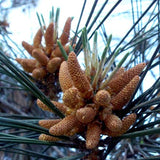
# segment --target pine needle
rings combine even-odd
[[[68,56],[61,43],[58,39],[57,42],[57,43],[59,47],[64,58],[66,61],[68,58]]]
[[[3,62],[4,66],[1,65],[1,67],[9,76],[14,78],[15,79],[28,90],[30,91],[38,98],[44,103],[58,115],[63,118],[64,116],[50,101],[38,88],[35,84],[33,84],[27,76],[18,68],[9,60],[7,56],[5,56],[0,50],[0,60],[2,64]]]

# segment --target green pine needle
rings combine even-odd
[[[0,65],[1,67],[9,76],[14,78],[15,79],[28,90],[30,91],[45,104],[51,109],[58,115],[62,118],[65,116],[53,105],[53,104],[39,89],[34,83],[32,83],[30,79],[18,68],[9,60],[7,56],[5,56],[1,51],[0,54],[0,60],[2,64],[3,62],[4,66]]]
[[[122,139],[127,138],[132,138],[139,137],[147,135],[160,134],[160,128],[150,128],[152,129],[147,129],[140,131],[133,132],[131,133],[127,133],[119,137]]]
[[[60,40],[57,40],[57,43],[60,49],[63,56],[66,61],[68,60],[68,56],[61,43]]]

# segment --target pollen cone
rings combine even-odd
[[[100,139],[101,129],[100,124],[96,123],[98,122],[93,122],[89,124],[88,124],[87,128],[86,139],[86,148],[89,149],[95,149],[93,148],[97,147],[98,144]]]
[[[73,52],[71,52],[68,57],[68,69],[72,79],[75,87],[78,89],[81,94],[82,97],[85,98],[89,99],[90,98],[93,96],[93,91],[91,86],[86,76],[83,71],[82,71],[77,59],[76,54]]]
[[[49,61],[47,65],[47,69],[49,72],[50,73],[54,73],[60,66],[62,60],[60,59],[62,58],[56,57],[54,58],[53,58],[50,60]]]
[[[48,129],[61,121],[61,119],[44,119],[46,120],[41,120],[39,121],[39,125],[44,128]]]
[[[52,110],[39,99],[37,99],[37,105],[42,109],[46,111],[53,112]],[[56,107],[62,112],[65,113],[66,111],[66,106],[65,108],[64,104],[60,103],[61,102],[51,101],[55,106]]]
[[[40,134],[39,139],[39,140],[52,142],[53,141],[59,141],[60,139],[59,138],[48,135],[44,134]]]
[[[106,130],[104,134],[108,134],[106,135],[114,137],[120,136],[126,132],[127,132],[130,127],[130,126],[134,124],[136,120],[136,116],[137,117],[135,113],[133,113],[129,115],[122,120],[122,127],[120,131],[116,132],[110,131],[111,130]]]
[[[51,54],[52,51],[54,47],[54,36],[53,38],[54,32],[54,24],[52,23],[50,23],[46,30],[44,37],[45,38],[46,48],[46,52],[47,54]]]
[[[49,131],[50,134],[59,136],[60,135],[65,135],[65,133],[67,133],[72,129],[75,127],[78,122],[77,117],[76,119],[75,115],[69,115],[67,116],[61,120],[61,121],[50,128]]]
[[[79,133],[84,132],[85,128],[85,125],[81,124],[83,123],[78,122],[74,128],[69,131],[69,132],[64,135],[67,136],[72,136],[76,134],[77,133]]]
[[[50,108],[46,105],[39,99],[37,99],[37,104],[41,109],[46,111],[53,112]]]
[[[74,108],[78,107],[79,108],[82,104],[83,106],[83,100],[82,99],[79,95],[78,89],[74,87],[73,87],[71,88],[70,88],[64,92],[63,97],[63,101],[66,106],[70,108]]]
[[[59,80],[62,91],[65,92],[65,91],[73,86],[73,84],[70,74],[68,70],[68,65],[66,61],[63,61],[61,64],[59,72]]]
[[[145,63],[141,63],[132,68],[127,71],[126,71],[122,74],[121,74],[112,80],[108,83],[108,87],[111,89],[108,89],[112,92],[110,93],[116,94],[121,91],[123,87],[131,81],[134,76],[135,78],[135,76],[140,74],[146,65]]]
[[[108,91],[104,90],[99,90],[96,94],[94,98],[94,101],[97,105],[107,107],[109,105],[111,98],[111,97]]]
[[[77,119],[82,123],[86,123],[85,124],[90,122],[93,121],[96,115],[96,113],[94,109],[90,107],[83,107],[85,108],[81,108],[77,110],[76,115]]]
[[[69,38],[71,25],[72,18],[70,16],[66,21],[62,34],[60,37],[61,44],[64,45],[67,43]]]
[[[42,33],[42,29],[40,28],[37,32],[33,40],[33,44],[34,48],[39,48],[41,45],[42,38],[43,34]]]
[[[26,72],[31,73],[32,73],[33,69],[34,70],[36,66],[36,60],[30,59],[26,59],[16,58],[16,61],[21,64],[21,65]]]
[[[118,110],[122,109],[122,108],[130,99],[139,81],[139,76],[135,76],[120,92],[114,97],[111,99],[111,102],[113,106],[113,110]]]
[[[24,41],[22,41],[22,45],[29,54],[32,55],[32,52],[34,48],[33,46]]]
[[[32,77],[38,80],[43,79],[46,75],[46,70],[43,68],[35,68],[32,72]]]
[[[48,61],[48,58],[45,54],[41,49],[37,48],[38,49],[34,49],[32,53],[32,56],[43,66],[47,65]]]
[[[130,127],[132,125],[133,125],[136,120],[137,116],[135,113],[133,113],[129,115],[122,119],[122,123],[123,127],[122,126],[123,133],[127,131]]]
[[[125,68],[123,67],[119,68],[118,70],[114,75],[111,80],[114,80],[112,79],[116,78],[125,72]]]
[[[107,114],[105,119],[104,122],[107,128],[111,131],[115,132],[120,131],[122,127],[122,123],[121,119],[117,116],[113,114]]]

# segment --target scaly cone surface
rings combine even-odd
[[[67,133],[73,129],[77,124],[78,121],[75,115],[71,115],[67,116],[58,123],[52,126],[49,130],[50,134],[57,135],[57,136],[66,134]]]
[[[111,88],[110,89],[110,91],[112,94],[116,94],[122,90],[122,87],[123,89],[126,85],[127,84],[132,80],[133,77],[134,79],[134,76],[139,75],[142,71],[146,65],[145,63],[141,63],[132,68],[127,71],[126,71],[115,78],[109,82],[107,87]]]
[[[39,140],[52,142],[53,141],[59,141],[60,139],[46,134],[40,134],[39,139]]]
[[[113,106],[113,110],[121,110],[124,105],[128,102],[132,95],[132,94],[134,91],[139,81],[139,76],[137,75],[121,90],[115,97],[112,98],[111,103],[114,107]]]
[[[59,73],[59,81],[62,91],[65,92],[65,91],[73,86],[73,82],[69,73],[68,69],[68,65],[66,61],[63,61],[60,68]]]
[[[87,125],[86,142],[86,148],[88,149],[92,149],[96,147],[98,145],[100,137],[101,132],[101,128],[100,124],[97,123],[97,122],[93,122]]]
[[[71,52],[68,57],[68,69],[70,74],[73,81],[74,86],[78,89],[82,97],[90,99],[93,95],[93,90],[85,74],[82,70],[78,61],[75,53],[73,52]]]

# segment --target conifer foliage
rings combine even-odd
[[[95,0],[85,25],[81,29],[79,27],[85,7],[87,1],[84,1],[77,26],[76,31],[71,30],[72,17],[68,17],[64,24],[61,34],[59,36],[59,28],[58,24],[59,12],[58,8],[55,15],[52,7],[50,14],[50,22],[48,26],[45,26],[44,17],[37,14],[40,26],[33,39],[32,45],[25,41],[21,42],[23,47],[30,57],[12,57],[0,50],[0,74],[5,75],[13,79],[17,82],[17,86],[33,95],[35,100],[36,106],[39,110],[43,111],[44,115],[32,116],[29,112],[24,115],[0,113],[0,151],[7,153],[19,154],[26,158],[67,160],[72,159],[90,160],[121,159],[133,158],[146,159],[159,158],[158,156],[160,145],[158,141],[160,130],[159,126],[160,120],[159,104],[160,100],[160,78],[158,74],[160,62],[159,56],[160,44],[159,36],[160,30],[159,25],[159,2],[156,0],[150,2],[143,12],[141,11],[134,12],[134,4],[139,8],[138,0],[134,3],[131,0],[133,24],[121,40],[115,43],[114,33],[109,36],[104,25],[108,17],[110,17],[115,9],[121,4],[122,0],[115,1],[111,9],[97,25],[97,20],[109,1],[105,1],[100,8],[99,12],[95,16],[94,12],[99,2]],[[148,88],[148,85],[152,81],[147,81],[148,74],[155,81]],[[148,13],[152,13],[147,21],[143,22]],[[97,46],[104,46],[103,49]],[[139,1],[141,6],[143,1]],[[0,33],[5,32],[3,29]],[[83,58],[79,58],[83,54]],[[148,89],[144,89],[147,85]],[[31,106],[30,110],[34,109]],[[130,34],[134,31],[133,35]]]

